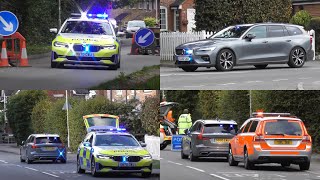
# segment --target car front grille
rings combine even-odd
[[[71,56],[67,56],[65,57],[69,60],[76,61],[99,61],[103,58],[91,57],[81,57]]]
[[[83,51],[87,50],[85,48],[86,46],[90,46],[89,47],[88,51],[91,52],[97,52],[101,50],[101,47],[100,46],[90,45],[74,44],[76,45],[73,45],[74,52],[75,51]]]
[[[141,157],[139,156],[129,156],[128,158],[127,156],[127,161],[130,162],[137,162],[141,160]],[[122,162],[122,156],[113,156],[113,160],[118,162]]]
[[[183,49],[176,49],[176,55],[183,55],[184,53],[183,54]]]

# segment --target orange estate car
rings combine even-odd
[[[290,164],[298,164],[301,170],[308,170],[310,166],[311,155],[312,151],[312,142],[311,137],[308,133],[304,124],[301,119],[290,115],[290,113],[267,113],[259,112],[257,113],[253,113],[253,117],[245,121],[238,131],[237,135],[233,137],[229,144],[229,154],[228,161],[230,166],[237,166],[239,162],[244,162],[244,167],[247,169],[253,169],[255,164],[272,163],[278,163],[285,167],[290,166]]]

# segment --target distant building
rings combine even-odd
[[[311,16],[318,17],[320,17],[320,0],[292,0],[293,12],[293,14],[301,10],[305,10],[311,14]]]
[[[132,100],[136,100],[140,102],[144,102],[147,97],[157,96],[159,93],[159,91],[157,90],[106,90],[102,91],[96,90],[97,95],[101,95],[114,102],[129,102]]]

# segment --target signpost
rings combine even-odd
[[[171,151],[181,151],[182,147],[182,138],[185,136],[181,135],[173,135],[172,138],[171,147]]]
[[[0,36],[9,36],[13,34],[18,30],[19,24],[17,17],[12,12],[8,11],[0,11]]]
[[[141,28],[143,29],[139,29],[136,33],[135,38],[135,42],[136,42],[138,46],[143,47],[147,47],[153,44],[154,40],[155,40],[155,36],[153,31],[147,28]]]

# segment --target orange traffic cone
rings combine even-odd
[[[9,63],[8,62],[8,57],[6,47],[6,41],[3,41],[2,43],[1,58],[0,67],[10,67]]]
[[[27,55],[26,44],[24,40],[22,43],[21,54],[20,63],[20,67],[30,67],[29,63],[28,65],[28,60]]]

